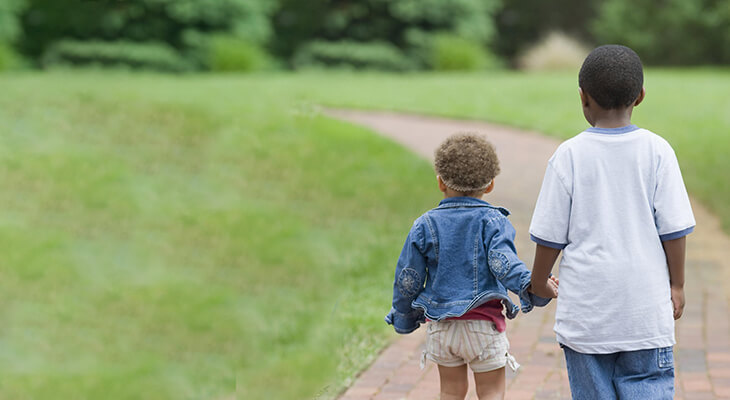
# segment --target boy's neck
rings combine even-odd
[[[631,125],[631,119],[633,107],[629,107],[622,109],[615,109],[607,110],[603,109],[595,113],[593,116],[592,126],[599,128],[619,128]]]

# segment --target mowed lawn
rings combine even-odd
[[[390,336],[382,318],[388,312],[394,261],[414,217],[439,200],[428,163],[368,131],[316,115],[283,94],[268,91],[246,79],[110,75],[65,75],[0,77],[0,164],[2,180],[0,223],[0,399],[293,399],[334,396],[346,381],[371,360]]]
[[[583,117],[578,95],[577,71],[565,72],[524,74],[506,71],[467,75],[416,75],[408,76],[360,75],[356,80],[345,74],[312,75],[306,79],[290,77],[288,83],[302,100],[314,99],[321,104],[343,107],[405,111],[451,117],[486,120],[529,129],[566,139],[576,135],[588,126]],[[666,138],[675,148],[689,192],[711,208],[721,219],[726,232],[730,232],[730,85],[730,69],[650,69],[645,69],[645,85],[647,96],[642,104],[634,110],[633,122]],[[328,88],[333,90],[312,90],[313,87]],[[280,77],[274,79],[278,84]]]
[[[0,295],[3,326],[0,332],[0,398],[217,399],[301,399],[334,397],[394,334],[381,320],[389,306],[394,265],[411,221],[440,200],[429,163],[369,131],[321,116],[319,105],[395,110],[488,120],[530,128],[566,138],[586,128],[578,103],[576,73],[526,75],[508,72],[468,75],[405,75],[326,73],[301,75],[281,74],[250,76],[162,76],[78,72],[0,76],[0,182]],[[730,71],[649,70],[646,74],[648,98],[635,112],[635,122],[664,136],[675,146],[691,192],[713,208],[730,228],[730,158]]]

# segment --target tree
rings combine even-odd
[[[597,38],[603,42],[618,43],[631,47],[648,63],[658,65],[686,65],[730,63],[730,3],[726,0],[608,0],[601,4],[598,17],[592,27]]]

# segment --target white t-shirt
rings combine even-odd
[[[695,221],[676,157],[668,142],[652,132],[632,126],[612,129],[591,128],[562,143],[549,161],[530,227],[531,238],[538,244],[564,249],[559,272],[560,284],[556,315],[555,331],[559,342],[578,352],[602,354],[671,346],[675,344],[673,312],[667,263],[661,242],[681,237],[693,231]]]

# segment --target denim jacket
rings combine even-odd
[[[504,304],[507,318],[513,319],[520,310],[507,295],[507,289],[519,295],[522,312],[528,312],[535,306],[545,306],[550,300],[536,296],[528,292],[531,274],[517,256],[514,244],[515,230],[507,218],[509,211],[472,197],[454,197],[442,200],[439,206],[425,213],[415,221],[409,233],[397,264],[394,284],[392,309],[384,319],[388,324],[392,324],[398,333],[406,334],[416,330],[426,318],[436,321],[463,315],[467,311],[488,301],[498,299]]]

